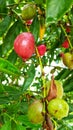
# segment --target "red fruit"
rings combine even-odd
[[[39,55],[42,56],[45,54],[46,50],[46,46],[43,44],[41,45],[40,45],[37,47]]]
[[[62,47],[67,48],[69,48],[69,43],[67,39],[62,43]]]
[[[69,33],[70,33],[71,29],[70,31],[70,27],[66,27],[66,32]]]
[[[33,21],[32,18],[31,20],[27,20],[26,23],[26,25],[31,25]]]
[[[59,54],[61,58],[62,57],[64,56],[64,55],[63,51],[62,53]]]
[[[35,42],[34,37],[31,33],[27,32],[22,32],[24,33],[19,34],[16,38],[14,42],[14,49],[17,54],[24,60],[26,60],[30,58],[34,52],[35,48]]]

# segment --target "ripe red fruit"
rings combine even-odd
[[[62,52],[58,55],[61,57],[65,56],[64,55],[64,53]]]
[[[45,54],[46,50],[46,46],[43,44],[42,44],[37,47],[39,55],[42,56]]]
[[[19,34],[16,38],[14,42],[14,49],[17,54],[24,60],[26,60],[30,58],[34,52],[35,48],[35,43],[34,36],[29,32],[24,32],[20,34]]]
[[[67,48],[69,48],[69,43],[67,39],[62,43],[62,47]]]
[[[70,31],[70,27],[67,26],[66,28],[66,32],[69,33],[70,33],[71,29]]]
[[[33,19],[29,20],[27,20],[26,23],[26,25],[31,25],[33,21]]]

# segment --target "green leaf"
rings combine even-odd
[[[7,122],[2,126],[1,130],[11,130],[11,122],[9,121]]]
[[[12,64],[8,61],[2,58],[0,58],[0,71],[5,73],[10,74],[16,76],[20,75],[20,71],[17,69],[19,68],[17,68]]]
[[[61,70],[55,78],[57,80],[61,79],[60,80],[66,79],[67,76],[67,79],[69,75],[70,76],[73,72],[73,70],[66,69],[62,69],[64,70]]]
[[[55,22],[59,20],[69,9],[73,3],[73,0],[46,0],[46,18],[47,24]]]
[[[33,64],[31,64],[31,65],[27,71],[27,78],[26,78],[22,87],[23,91],[25,91],[31,84],[34,78],[35,74],[35,68]]]
[[[4,11],[4,15],[7,11],[6,4],[6,1],[4,0],[0,0],[0,13],[3,13]]]
[[[37,17],[36,16],[32,24],[31,25],[30,30],[34,36],[35,37],[35,41],[37,41],[39,36],[39,31],[40,25],[39,21]]]
[[[23,126],[19,124],[16,125],[16,130],[25,130],[27,129]]]
[[[13,64],[15,64],[17,59],[17,55],[14,50],[10,53],[10,54],[7,59],[9,61]]]
[[[9,27],[11,23],[11,21],[12,21],[10,16],[6,16],[0,24],[0,36],[1,36],[6,32]]]
[[[64,91],[67,92],[73,91],[73,82],[69,82],[65,87],[64,85]]]
[[[16,100],[20,97],[21,93],[21,90],[17,89],[15,86],[9,87],[11,86],[1,85],[0,86],[0,105],[3,104],[9,103],[11,101]]]

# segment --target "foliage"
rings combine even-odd
[[[46,81],[50,79],[53,74],[56,80],[60,80],[63,83],[64,93],[63,99],[65,99],[69,105],[69,115],[61,120],[52,119],[53,124],[56,130],[72,130],[73,128],[73,95],[73,70],[71,70],[67,67],[63,65],[62,59],[60,55],[62,53],[72,51],[73,41],[73,9],[72,4],[73,6],[73,0],[41,0],[39,3],[39,0],[0,0],[0,129],[3,130],[36,130],[42,129],[42,124],[32,124],[29,120],[27,114],[29,104],[35,100],[33,99],[43,99],[43,96],[42,89],[45,84]],[[37,50],[37,48],[35,52],[30,59],[24,62],[15,52],[13,47],[16,36],[22,32],[27,32],[29,31],[34,35],[36,47],[39,45],[44,44],[46,45],[47,50],[44,56],[39,56]],[[23,6],[28,3],[34,3],[36,6],[36,14],[33,19],[33,21],[31,25],[27,25],[26,23],[27,22],[22,19],[21,13],[23,8]],[[67,38],[69,42],[69,48],[65,48],[61,45]],[[42,35],[42,39],[40,39],[40,27],[44,27],[45,32]],[[66,32],[66,27],[70,27],[70,32]],[[46,73],[45,70],[46,66],[48,68],[49,72]],[[55,66],[53,63],[54,61],[56,64]],[[45,78],[45,83],[44,81]]]

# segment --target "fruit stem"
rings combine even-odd
[[[15,117],[12,117],[6,113],[3,113],[9,118],[11,119],[9,120],[13,120],[17,125],[19,123],[13,118]]]
[[[61,27],[65,35],[66,36],[70,46],[72,49],[72,45],[68,36],[62,24],[60,24]]]
[[[52,118],[50,119],[53,121],[54,125],[54,130],[57,130],[57,122]]]
[[[46,87],[44,74],[43,67],[40,55],[39,54],[37,47],[35,46],[37,57],[38,57],[41,70],[42,75],[43,87],[45,88]],[[44,98],[46,96],[46,92],[44,88]]]

